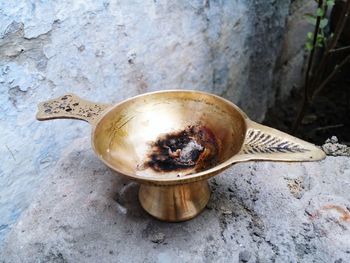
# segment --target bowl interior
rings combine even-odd
[[[232,157],[239,151],[243,143],[246,127],[243,113],[233,104],[217,96],[201,92],[181,91],[166,91],[146,94],[132,98],[114,106],[100,119],[93,132],[92,138],[94,149],[99,156],[108,166],[121,173],[130,176],[153,180],[168,178],[181,177],[210,169]]]

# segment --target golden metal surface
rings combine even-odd
[[[196,216],[204,209],[210,198],[210,189],[207,180],[187,184],[167,186],[159,186],[141,185],[139,192],[139,199],[142,206],[149,214],[161,220],[176,222],[188,220]]]
[[[96,120],[100,117],[103,111],[112,106],[113,105],[92,102],[82,99],[77,96],[69,93],[56,99],[49,100],[41,103],[38,106],[38,112],[36,116],[37,119],[42,121],[60,118],[69,118],[83,120],[88,122],[94,126]]]
[[[202,209],[203,202],[209,198],[206,179],[217,174],[234,163],[251,160],[286,161],[313,161],[323,159],[326,154],[316,146],[282,132],[251,121],[236,105],[218,96],[202,92],[194,91],[173,90],[148,93],[131,98],[113,106],[106,104],[88,102],[70,94],[40,104],[37,116],[38,120],[44,120],[56,118],[75,118],[87,121],[93,126],[92,133],[92,146],[99,158],[108,166],[117,172],[141,183],[140,194],[140,202],[149,213],[162,220],[177,221],[185,220],[192,217]],[[193,193],[192,188],[204,195],[202,199]],[[173,147],[174,141],[182,145],[179,149]],[[176,200],[170,201],[173,195]],[[188,145],[193,146],[189,151]],[[204,188],[199,192],[198,187]]]

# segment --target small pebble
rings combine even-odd
[[[246,250],[244,250],[240,252],[239,255],[239,262],[248,262],[251,256],[250,252]]]
[[[165,238],[165,235],[163,233],[159,232],[160,233],[157,233],[151,236],[150,241],[151,239],[151,242],[159,244],[164,242]]]
[[[224,215],[232,215],[233,212],[229,210],[226,210],[221,213]]]

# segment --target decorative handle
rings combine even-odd
[[[67,118],[78,119],[86,121],[93,125],[94,125],[99,116],[108,108],[112,105],[91,102],[80,98],[73,94],[67,94],[57,98],[43,102],[38,105],[38,111],[36,117],[39,121],[61,118]]]
[[[256,160],[287,161],[314,161],[324,159],[326,155],[321,149],[314,145],[280,131],[257,123],[249,120],[247,122],[247,130],[242,148],[238,155],[239,161]]]

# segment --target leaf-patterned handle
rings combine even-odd
[[[256,123],[248,119],[247,124],[247,129],[244,141],[241,150],[239,154],[241,159],[248,160],[261,160],[284,161],[311,161],[323,159],[325,157],[325,153],[318,147],[312,144],[275,129]]]
[[[73,94],[67,94],[60,97],[40,103],[38,106],[38,111],[36,117],[39,121],[60,118],[67,118],[78,119],[86,121],[90,123],[90,124],[94,124],[101,114],[104,111],[112,105],[91,102],[80,98]]]

